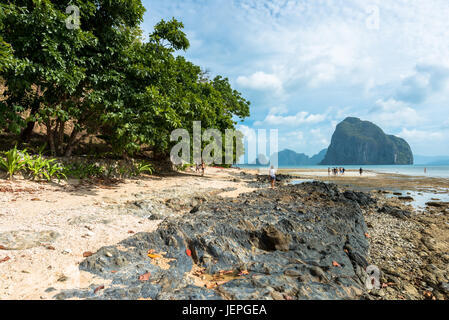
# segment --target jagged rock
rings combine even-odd
[[[388,214],[393,216],[397,218],[403,219],[408,218],[411,216],[411,212],[395,207],[389,206],[390,205],[386,205],[380,209],[379,212]]]
[[[244,300],[281,298],[276,294],[272,295],[273,289],[296,299],[354,299],[363,297],[365,288],[359,272],[367,264],[366,260],[369,244],[365,236],[367,230],[360,204],[373,203],[369,195],[354,193],[347,197],[333,184],[314,182],[293,186],[286,186],[275,189],[265,189],[242,195],[235,199],[211,199],[194,210],[165,219],[155,232],[136,234],[114,246],[104,247],[81,263],[80,269],[93,273],[102,278],[111,280],[111,284],[95,294],[93,289],[61,291],[56,297],[63,299],[74,297],[86,299],[136,299],[140,298],[163,299],[240,299]],[[248,271],[249,275],[224,283],[213,289],[195,286],[188,274],[195,264],[203,267],[209,275],[224,270]],[[162,254],[165,267],[150,259],[147,253],[150,248]],[[148,272],[152,273],[150,279],[142,283],[137,276]],[[341,265],[335,268],[334,261]]]
[[[449,202],[427,202],[426,205],[431,207],[442,208],[449,207]]]

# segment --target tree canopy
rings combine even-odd
[[[0,124],[5,130],[21,135],[22,139],[27,140],[36,122],[45,126],[47,138],[52,154],[69,156],[85,136],[94,135],[102,138],[118,154],[131,154],[146,146],[167,155],[171,146],[170,133],[173,129],[184,128],[191,131],[193,121],[202,121],[203,128],[215,128],[223,131],[234,127],[237,119],[249,116],[249,103],[230,84],[228,79],[220,76],[210,79],[201,69],[177,53],[189,49],[189,42],[183,30],[183,24],[175,19],[159,22],[145,42],[140,27],[145,10],[140,0],[85,0],[67,1],[31,0],[9,1],[0,0],[1,5],[0,24],[0,71],[6,87],[4,100],[0,102]],[[80,18],[79,28],[67,28],[66,22],[70,14],[66,13],[67,5],[74,5],[79,8]]]

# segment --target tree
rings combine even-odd
[[[21,135],[25,138],[36,121],[46,125],[48,143],[53,154],[71,154],[74,146],[84,136],[93,132],[87,123],[94,117],[98,117],[101,112],[97,106],[102,103],[102,92],[95,87],[108,78],[120,76],[114,73],[113,67],[122,62],[119,58],[121,54],[135,39],[136,30],[143,17],[144,9],[139,0],[106,1],[60,1],[38,0],[29,1],[23,0],[5,6],[6,17],[1,30],[1,34],[14,50],[15,64],[2,75],[6,82],[8,99],[3,104],[3,109],[22,113],[29,112],[28,127]],[[67,15],[65,10],[69,3],[79,6],[81,15],[81,29],[68,29],[66,25]],[[23,121],[16,117],[6,118],[6,124],[16,130],[21,126]],[[72,127],[69,137],[65,142],[66,124],[70,123]]]
[[[37,121],[46,127],[47,138],[52,154],[70,156],[83,138],[89,135],[98,135],[110,145],[117,154],[131,154],[146,146],[162,154],[168,155],[171,146],[170,131],[182,127],[190,130],[194,121],[202,121],[205,128],[215,128],[222,131],[234,127],[236,119],[249,116],[249,103],[236,91],[231,88],[228,79],[218,76],[212,80],[198,67],[175,53],[188,49],[189,42],[183,30],[183,24],[175,19],[158,22],[147,42],[143,42],[139,26],[143,18],[144,8],[139,0],[84,0],[72,1],[22,0],[4,5],[4,18],[0,24],[0,34],[11,46],[14,57],[11,67],[1,72],[7,87],[6,100],[0,103],[0,123],[10,131],[19,132],[25,141],[28,137]],[[70,29],[66,27],[66,8],[69,3],[78,6],[80,10],[80,28]]]

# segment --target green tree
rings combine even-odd
[[[6,100],[0,103],[0,124],[9,131],[19,133],[26,141],[37,121],[46,127],[47,138],[52,154],[70,156],[83,138],[89,135],[98,135],[111,145],[117,154],[131,154],[146,146],[159,153],[167,156],[172,145],[170,138],[171,131],[178,128],[185,128],[191,131],[193,121],[202,121],[204,128],[215,128],[223,131],[234,127],[236,120],[249,116],[249,102],[230,86],[228,79],[218,76],[212,80],[197,66],[176,53],[189,49],[189,42],[183,30],[183,24],[177,20],[161,21],[156,25],[147,42],[142,41],[142,32],[139,27],[145,10],[140,0],[80,0],[74,1],[20,0],[3,4],[4,14],[0,22],[0,34],[10,46],[14,56],[9,67],[2,71],[1,75],[7,87]],[[70,29],[66,27],[66,7],[70,4],[78,6],[80,10],[80,28]]]

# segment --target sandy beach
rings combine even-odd
[[[93,184],[80,184],[76,181],[65,182],[59,185],[39,183],[22,180],[11,181],[0,180],[0,262],[0,299],[52,299],[58,291],[76,288],[83,288],[97,284],[108,285],[105,281],[90,273],[79,270],[79,264],[102,247],[114,245],[134,234],[155,231],[162,220],[149,219],[146,215],[135,214],[125,209],[141,200],[152,201],[155,211],[168,207],[180,212],[184,209],[179,199],[208,195],[218,195],[222,197],[231,198],[260,189],[268,189],[268,183],[254,183],[259,171],[251,170],[207,168],[205,178],[190,172],[161,177],[148,176],[138,180],[127,180],[113,185]],[[406,297],[413,299],[424,298],[421,287],[427,288],[433,280],[436,286],[447,280],[448,270],[440,269],[440,264],[449,259],[446,252],[449,247],[448,230],[448,210],[444,208],[428,209],[428,213],[406,221],[376,212],[366,211],[372,249],[372,261],[382,267],[407,269],[407,263],[423,269],[432,263],[439,266],[438,278],[428,280],[426,272],[420,274],[423,283],[416,286],[411,284],[416,278],[396,279],[402,285],[401,289],[385,288],[379,298],[396,299]],[[339,185],[349,185],[372,188],[370,192],[383,203],[414,212],[414,208],[408,203],[395,198],[389,200],[384,194],[373,190],[389,187],[395,188],[445,190],[449,185],[445,179],[431,179],[367,173],[361,177],[350,171],[343,177],[328,177],[326,171],[287,171],[301,178],[335,182]],[[432,240],[436,245],[423,248],[421,239]],[[432,298],[445,299],[440,293]],[[404,252],[404,247],[410,247],[409,253]]]
[[[128,180],[116,185],[79,185],[73,181],[59,185],[40,184],[24,180],[8,181],[0,180],[0,245],[6,246],[5,242],[16,244],[15,250],[0,250],[0,260],[9,257],[8,261],[0,264],[0,299],[49,299],[54,293],[45,291],[49,287],[59,290],[74,287],[83,287],[96,281],[95,277],[88,273],[77,270],[79,263],[84,260],[83,253],[88,252],[95,252],[101,247],[117,243],[134,233],[154,231],[160,222],[110,209],[144,198],[155,199],[163,204],[165,200],[182,195],[208,193],[225,190],[232,187],[232,191],[224,191],[220,194],[225,197],[235,197],[241,193],[253,190],[242,183],[234,182],[232,174],[220,169],[208,168],[206,177],[202,177],[192,174],[181,174],[165,177],[149,177],[137,180]]]

